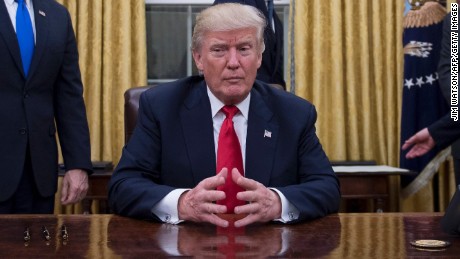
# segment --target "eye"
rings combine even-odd
[[[225,49],[220,47],[213,47],[215,48],[211,48],[211,51],[212,55],[219,57],[225,55]]]
[[[250,54],[251,48],[252,50],[251,46],[247,45],[245,46],[243,46],[239,48],[239,52],[243,55],[245,55]]]

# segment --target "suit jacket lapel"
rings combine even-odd
[[[251,100],[249,110],[246,149],[246,157],[245,176],[261,183],[266,186],[268,186],[271,173],[273,166],[279,127],[276,121],[272,120],[273,113],[267,105],[266,98],[262,93],[253,88],[251,92]]]
[[[15,31],[8,12],[5,5],[5,1],[0,1],[0,34],[9,50],[14,61],[19,71],[21,71],[24,77],[24,73],[20,53],[19,46]]]
[[[41,58],[45,49],[46,43],[48,36],[49,31],[47,28],[49,27],[46,15],[46,7],[42,1],[33,1],[34,12],[35,22],[36,38],[36,42],[33,56],[29,73],[28,78],[30,78],[38,68]]]
[[[202,81],[191,87],[191,91],[184,103],[180,116],[185,142],[191,165],[195,183],[196,184],[205,178],[210,177],[216,174],[216,159],[213,132],[213,126],[211,110],[209,99],[206,92],[206,85],[204,81]]]

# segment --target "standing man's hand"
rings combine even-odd
[[[197,222],[207,222],[222,227],[227,227],[229,222],[216,215],[217,214],[226,213],[227,209],[225,205],[218,205],[213,202],[224,199],[225,199],[225,192],[216,190],[217,187],[224,184],[227,176],[227,169],[224,168],[215,176],[204,179],[194,188],[183,193],[180,197],[178,203],[178,209],[179,219]]]
[[[406,155],[406,159],[410,159],[421,156],[425,154],[431,150],[435,145],[435,142],[428,130],[428,128],[424,128],[407,140],[405,142],[402,147],[402,150],[407,150],[410,146],[411,148],[407,154]]]
[[[84,170],[78,169],[73,169],[66,172],[62,182],[61,201],[62,205],[66,205],[76,203],[80,201],[85,197],[89,187],[88,180],[88,174]]]
[[[246,201],[249,203],[247,204],[235,207],[235,214],[249,214],[242,219],[235,222],[235,227],[240,227],[248,225],[255,222],[267,222],[281,217],[281,200],[277,193],[269,189],[262,184],[251,179],[243,177],[235,167],[231,173],[232,178],[235,183],[247,191],[237,193],[237,199]]]

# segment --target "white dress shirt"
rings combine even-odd
[[[16,14],[18,6],[18,3],[13,0],[4,0],[6,7],[13,25],[14,30],[16,31]],[[24,0],[24,2],[29,12],[30,17],[32,25],[34,35],[34,39],[36,42],[36,32],[35,25],[34,12],[32,0]]]
[[[164,222],[175,224],[182,222],[178,216],[178,201],[181,194],[189,189],[175,189],[168,194],[152,208],[152,212]],[[243,101],[236,105],[240,112],[233,117],[234,127],[241,146],[243,159],[243,166],[245,169],[246,145],[246,141],[250,100],[250,93]],[[215,97],[208,87],[207,92],[210,102],[213,119],[213,127],[215,148],[216,160],[217,156],[218,140],[220,129],[225,118],[225,114],[220,110],[225,104]],[[296,219],[299,217],[299,213],[298,209],[290,203],[282,193],[275,188],[269,188],[276,192],[280,197],[282,208],[281,218],[275,220],[285,223]]]

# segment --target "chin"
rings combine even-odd
[[[226,96],[226,104],[237,104],[244,100],[247,96],[249,92],[240,90],[241,91],[231,91],[227,92],[225,96]]]

